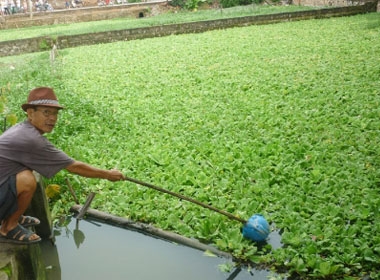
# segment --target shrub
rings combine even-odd
[[[242,6],[252,4],[258,4],[263,3],[263,0],[220,0],[220,5],[224,8],[226,8],[238,6]]]
[[[2,132],[6,130],[8,126],[11,126],[17,123],[17,116],[11,112],[8,108],[6,95],[10,92],[10,84],[7,85],[0,88],[0,115],[1,119],[3,122],[0,128],[1,133]]]

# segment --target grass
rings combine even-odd
[[[246,219],[255,213],[262,213],[271,224],[272,230],[281,230],[284,247],[274,250],[268,245],[260,249],[256,244],[242,238],[239,224],[200,207],[127,182],[112,183],[94,179],[87,179],[62,172],[49,182],[60,184],[64,191],[51,202],[54,215],[62,214],[73,202],[65,187],[65,177],[69,178],[82,202],[91,190],[98,194],[92,205],[99,210],[141,221],[215,244],[220,249],[232,252],[235,256],[304,279],[355,279],[363,277],[378,279],[380,268],[380,215],[379,211],[380,163],[379,158],[380,128],[380,55],[380,13],[366,15],[265,25],[107,44],[62,50],[54,63],[50,65],[48,53],[0,58],[1,86],[9,108],[21,119],[23,118],[19,105],[25,101],[28,90],[35,86],[48,85],[55,88],[62,103],[68,108],[62,113],[58,127],[48,137],[59,147],[75,158],[105,168],[119,168],[129,176],[184,194]]]
[[[224,9],[210,10],[199,10],[196,12],[171,12],[155,16],[138,19],[134,18],[120,18],[100,21],[65,24],[42,26],[37,26],[24,28],[0,30],[0,41],[5,41],[28,38],[43,36],[74,35],[107,31],[127,29],[168,24],[217,19],[252,15],[256,15],[295,11],[312,9],[311,7],[291,6],[281,7],[283,6],[265,6],[249,5]]]

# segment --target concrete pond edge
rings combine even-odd
[[[108,224],[119,227],[135,231],[171,242],[176,243],[196,249],[203,251],[209,251],[217,256],[233,260],[234,259],[232,255],[226,252],[222,251],[218,249],[213,246],[203,243],[198,240],[186,237],[173,232],[168,231],[157,228],[151,225],[138,222],[125,218],[113,215],[93,209],[88,209],[86,212],[86,217],[95,219]],[[75,204],[69,210],[74,213],[79,213],[83,206]]]

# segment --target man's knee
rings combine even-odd
[[[26,191],[29,192],[34,192],[36,189],[37,184],[36,179],[32,171],[30,170],[26,170],[22,171],[16,175],[16,186],[18,194],[19,194]]]

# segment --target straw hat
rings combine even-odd
[[[20,107],[25,111],[29,108],[37,106],[46,106],[61,109],[65,108],[63,106],[59,105],[58,100],[52,88],[46,87],[39,87],[30,91],[27,102]]]

